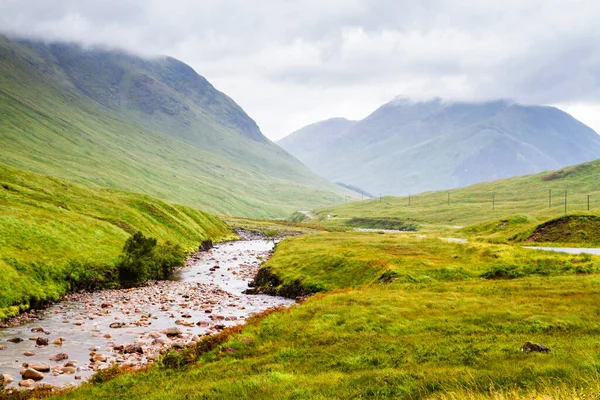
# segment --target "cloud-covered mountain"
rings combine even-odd
[[[327,121],[310,125],[277,142],[316,172],[333,181],[339,181],[360,187],[370,192],[400,195],[425,191],[458,187],[484,181],[554,169],[600,158],[600,135],[558,108],[542,106],[528,106],[505,101],[494,101],[478,103],[446,102],[438,99],[424,102],[414,102],[404,99],[397,99],[384,105],[364,119],[355,123],[333,124]]]
[[[343,189],[315,175],[302,164],[264,136],[255,122],[239,105],[184,63],[169,57],[143,58],[123,52],[81,47],[77,45],[9,39],[0,35],[0,162],[28,170],[57,176],[88,185],[99,185],[145,193],[171,201],[200,207],[212,212],[253,216],[284,216],[296,210],[341,201]]]

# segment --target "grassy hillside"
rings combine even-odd
[[[284,240],[265,268],[269,268],[285,281],[302,283],[326,291],[287,311],[271,314],[250,324],[211,351],[197,355],[197,364],[181,370],[155,367],[146,372],[121,376],[105,383],[83,385],[79,390],[57,397],[72,400],[125,394],[130,399],[231,398],[282,399],[337,398],[454,399],[475,398],[557,398],[568,399],[592,393],[599,388],[598,359],[595,353],[599,324],[597,319],[599,258],[592,256],[575,260],[569,255],[541,253],[502,245],[445,243],[437,239],[422,239],[414,235],[381,235],[374,233],[326,233]],[[527,341],[544,344],[552,349],[549,354],[520,352],[520,347]]]
[[[394,197],[386,196],[381,199],[350,202],[318,210],[313,213],[322,223],[344,225],[349,218],[397,218],[424,224],[451,226],[463,226],[498,219],[517,214],[524,215],[527,223],[533,223],[565,214],[565,190],[567,194],[567,212],[587,213],[588,203],[588,195],[590,195],[590,213],[600,213],[600,187],[597,182],[600,175],[600,160],[554,171],[488,182],[448,191],[427,192],[407,197]]]
[[[299,162],[262,135],[256,124],[239,106],[184,64],[169,58],[149,60],[117,52],[82,49],[73,45],[49,45],[32,42],[17,42],[0,36],[0,141],[2,162],[26,170],[55,176],[94,187],[108,187],[144,193],[173,202],[199,207],[213,213],[259,217],[284,217],[296,210],[340,202],[345,194],[343,189],[316,176]]]
[[[196,209],[183,206],[172,205],[146,195],[135,194],[112,189],[93,189],[55,178],[22,171],[0,164],[0,320],[30,306],[58,299],[69,291],[71,281],[102,279],[112,267],[129,235],[139,230],[146,235],[178,244],[188,250],[196,249],[203,239],[221,240],[232,236],[230,228],[219,219]]]

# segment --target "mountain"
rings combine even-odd
[[[405,194],[460,187],[479,182],[555,169],[600,158],[600,136],[591,129],[564,112],[554,107],[521,105],[506,101],[494,101],[479,103],[447,102],[438,99],[424,102],[414,102],[403,99],[398,99],[382,106],[366,118],[355,123],[337,126],[324,122],[310,125],[277,142],[316,172],[330,180],[360,187],[372,193]]]
[[[85,49],[75,44],[37,42],[0,36],[0,149],[3,163],[27,170],[51,175],[91,186],[110,187],[144,193],[170,201],[203,208],[208,212],[258,217],[278,217],[288,215],[293,211],[342,201],[346,193],[339,187],[317,176],[298,161],[264,136],[255,122],[230,98],[216,89],[205,79],[184,63],[169,57],[143,58],[123,52],[96,48]]]
[[[295,157],[309,161],[311,166],[325,163],[327,160],[322,160],[318,159],[319,156],[327,156],[326,152],[321,152],[322,149],[331,147],[334,142],[342,136],[350,129],[357,124],[357,121],[351,121],[344,118],[332,118],[327,120],[315,123],[307,126],[279,140],[277,144],[286,149],[291,149],[294,153]],[[317,160],[312,158],[317,157]]]

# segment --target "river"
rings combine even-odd
[[[173,345],[184,346],[203,335],[216,333],[224,327],[242,323],[248,316],[272,307],[293,305],[294,300],[264,295],[247,295],[243,293],[262,262],[270,256],[274,244],[263,240],[249,240],[218,244],[211,250],[195,255],[187,267],[179,271],[173,281],[162,281],[140,288],[104,291],[71,295],[40,313],[42,318],[20,326],[0,329],[0,374],[10,374],[15,380],[6,387],[16,387],[21,380],[22,364],[48,364],[51,369],[38,384],[42,383],[57,386],[80,383],[88,378],[97,370],[107,368],[112,364],[140,366],[150,363],[161,351]],[[177,328],[181,334],[167,336],[164,330]],[[58,361],[49,360],[61,352],[69,358]],[[12,338],[24,339],[18,343],[10,342]],[[128,349],[134,353],[126,354],[126,347],[135,344]],[[36,345],[36,337],[41,337],[40,345]],[[47,338],[50,344],[43,345]],[[56,344],[62,338],[62,344]]]

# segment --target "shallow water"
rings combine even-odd
[[[587,254],[600,255],[600,248],[572,248],[550,247],[523,246],[523,248],[536,250],[547,251],[560,252],[572,254]]]
[[[72,295],[44,311],[43,318],[17,327],[0,329],[0,346],[6,346],[5,350],[0,350],[0,374],[9,374],[16,380],[9,386],[17,386],[21,379],[20,372],[22,363],[45,363],[57,368],[72,360],[78,360],[76,374],[47,373],[40,382],[57,386],[79,383],[92,375],[95,370],[106,368],[113,363],[143,365],[151,361],[160,351],[177,342],[183,346],[196,337],[217,332],[224,327],[239,324],[252,314],[276,306],[293,304],[294,300],[264,295],[246,295],[241,293],[246,289],[261,263],[269,257],[274,244],[263,240],[252,240],[220,244],[208,252],[203,253],[188,267],[178,272],[175,280],[158,282],[147,287],[123,290],[110,290],[87,294]],[[144,354],[124,354],[113,347],[134,343],[141,344]],[[52,340],[62,337],[66,339],[61,345],[36,346],[36,342],[28,339],[38,336]],[[177,327],[183,334],[178,338],[170,338],[160,331]],[[106,357],[107,362],[91,362],[90,355],[93,351]],[[48,360],[58,353],[65,353],[69,356],[68,360],[56,362]],[[109,324],[117,322],[124,323],[124,328],[110,328]],[[25,339],[20,343],[11,343],[6,340],[15,337]],[[43,326],[45,333],[35,333],[30,329]],[[24,356],[27,351],[34,352],[34,356]]]

